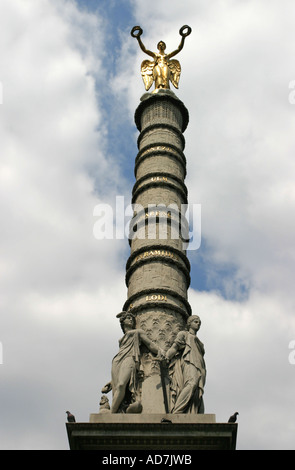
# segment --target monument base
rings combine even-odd
[[[163,451],[180,450],[236,450],[237,423],[216,423],[215,415],[209,414],[198,415],[180,414],[120,414],[100,413],[90,414],[90,423],[66,423],[70,450],[149,450],[159,450]]]

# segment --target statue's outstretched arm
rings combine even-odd
[[[152,57],[155,58],[155,54],[151,51],[147,49],[146,48],[143,43],[140,36],[141,36],[143,31],[140,26],[136,26],[132,28],[131,32],[131,36],[136,38],[140,47],[143,52]]]
[[[179,349],[177,344],[175,342],[169,349],[166,353],[166,356],[165,354],[167,361],[168,361],[174,357],[178,351],[178,349]]]
[[[142,331],[140,331],[140,338],[143,343],[147,346],[149,350],[155,354],[159,354],[159,352],[162,352],[160,348],[152,341],[150,340],[146,334]]]
[[[192,31],[190,27],[186,25],[184,25],[179,31],[179,33],[182,37],[181,41],[177,49],[174,51],[166,55],[170,58],[176,55],[177,54],[182,50],[184,45],[185,39],[191,32]]]

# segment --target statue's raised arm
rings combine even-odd
[[[132,28],[131,32],[131,36],[137,39],[139,45],[142,51],[147,54],[155,58],[155,54],[153,52],[146,49],[141,39],[141,36],[143,32],[142,28],[140,26],[136,26]]]
[[[187,25],[185,25],[180,28],[179,33],[182,37],[181,41],[177,49],[174,51],[166,55],[170,58],[174,56],[180,52],[183,48],[185,40],[186,37],[191,34],[192,29]]]
[[[191,32],[191,28],[185,24],[179,31],[179,33],[182,37],[180,44],[176,50],[168,54],[165,53],[166,45],[163,41],[160,41],[157,46],[159,52],[155,53],[146,48],[141,40],[141,36],[143,32],[142,28],[138,26],[133,27],[131,31],[131,36],[136,38],[142,51],[153,58],[153,60],[144,60],[141,65],[141,73],[145,85],[145,89],[149,90],[155,80],[155,91],[161,88],[168,89],[170,88],[170,80],[177,89],[180,77],[181,69],[179,61],[175,59],[171,60],[171,58],[180,52],[183,48],[185,39]]]

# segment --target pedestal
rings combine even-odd
[[[151,414],[147,415],[107,414],[90,414],[90,423],[66,423],[70,450],[111,450],[115,451],[138,450],[150,451],[155,450],[165,451],[198,450],[236,450],[237,423],[216,423],[214,414],[195,415]]]

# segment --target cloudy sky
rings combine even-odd
[[[205,393],[206,412],[216,414],[217,421],[226,421],[232,412],[240,411],[237,449],[295,449],[295,364],[290,344],[295,338],[295,301],[294,288],[295,266],[295,136],[295,5],[293,0],[184,0],[149,0],[0,0],[0,190],[1,220],[0,243],[0,353],[0,449],[68,449],[65,411],[69,408],[80,422],[88,421],[90,413],[97,412],[101,388],[110,378],[110,363],[116,352],[121,332],[116,316],[126,300],[125,265],[130,250],[127,239],[98,240],[94,235],[94,208],[102,203],[114,206],[118,194],[129,201],[134,179],[133,167],[137,151],[134,113],[144,89],[139,70],[143,55],[129,32],[134,25],[142,26],[144,44],[154,51],[160,38],[166,42],[168,52],[179,46],[179,27],[187,23],[193,28],[179,57],[182,67],[178,96],[189,109],[190,121],[185,136],[188,167],[187,184],[190,204],[202,204],[202,241],[200,249],[187,252],[193,269],[189,298],[193,311],[201,316],[202,326],[198,336],[205,343],[208,378]]]

